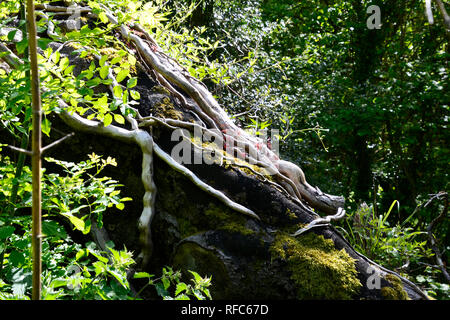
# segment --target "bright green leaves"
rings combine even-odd
[[[87,118],[91,120],[95,118],[101,122],[105,127],[110,125],[114,122],[122,125],[126,124],[124,116],[131,112],[130,105],[138,104],[141,95],[136,91],[131,89],[137,85],[137,78],[131,77],[130,70],[132,66],[129,61],[135,62],[125,50],[114,51],[111,56],[106,54],[100,56],[98,62],[98,67],[95,61],[92,61],[88,69],[84,70],[77,78],[80,82],[80,86],[84,85],[89,88],[80,90],[81,95],[79,100],[91,106],[84,110],[75,110],[83,114],[86,110],[90,110],[90,114]],[[109,86],[113,83],[113,76],[118,84],[113,87],[110,93],[94,93],[94,89],[102,84]],[[122,114],[113,112],[119,108]],[[126,80],[126,86],[121,84]],[[82,51],[80,55],[84,55]]]
[[[41,127],[42,132],[48,136],[50,136],[51,124],[51,122],[47,119],[49,118],[45,118],[42,120]]]
[[[103,121],[104,126],[106,127],[112,123],[113,119],[113,118],[110,113],[109,113],[105,115]]]
[[[208,288],[211,284],[211,277],[202,277],[197,273],[193,271],[188,271],[193,275],[192,284],[181,282],[181,272],[175,271],[169,267],[165,267],[160,278],[153,279],[154,275],[149,274],[145,272],[139,272],[134,275],[134,279],[141,279],[148,278],[148,285],[152,285],[155,287],[157,294],[165,300],[190,300],[190,297],[194,297],[199,300],[212,299]]]
[[[106,12],[100,12],[98,16],[100,17],[98,18],[102,21],[100,22],[107,24],[109,21],[105,13]]]
[[[127,88],[130,89],[136,86],[137,84],[137,78],[130,78],[127,82]]]
[[[21,2],[18,0],[10,0],[8,1],[1,1],[0,4],[0,19],[2,20],[7,18],[11,16],[11,15],[19,12]]]
[[[0,241],[2,241],[6,240],[14,233],[15,229],[13,226],[4,226],[0,227]]]
[[[30,68],[26,65],[22,65],[15,69],[5,73],[0,67],[0,126],[6,130],[10,134],[15,137],[17,141],[20,141],[23,134],[27,134],[31,126],[31,93],[30,95],[31,86],[30,79],[26,75],[26,70]]]
[[[66,213],[62,212],[60,214],[69,219],[69,220],[74,227],[76,229],[84,233],[85,234],[87,234],[90,230],[86,228],[86,226],[85,222],[81,219],[73,215],[69,212]]]
[[[102,79],[106,79],[108,75],[110,68],[110,66],[109,65],[105,65],[101,67],[99,71],[100,76]]]
[[[108,95],[104,94],[106,95],[103,95],[99,98],[97,100],[93,100],[92,103],[92,107],[101,114],[106,114],[109,110]]]
[[[100,227],[102,223],[101,218],[104,212],[109,208],[114,206],[120,210],[124,209],[124,202],[132,200],[128,197],[120,197],[120,190],[115,189],[120,186],[116,181],[105,177],[101,178],[97,176],[108,165],[116,166],[117,164],[113,158],[109,157],[105,159],[95,154],[90,154],[88,160],[75,164],[75,163],[56,160],[52,158],[46,158],[46,162],[52,162],[62,167],[69,176],[63,177],[52,174],[45,176],[45,186],[43,194],[43,208],[49,210],[57,212],[69,220],[74,228],[84,233],[89,233],[91,226],[91,220],[95,220]]]
[[[123,94],[123,90],[121,86],[115,86],[113,89],[113,93],[116,98],[122,99]]]
[[[118,123],[123,125],[124,123],[125,125],[125,120],[123,116],[119,114],[114,114],[114,121]]]
[[[122,82],[129,74],[129,70],[127,69],[121,69],[118,73],[116,77],[117,82]]]
[[[130,91],[130,96],[135,100],[139,100],[140,98],[140,93],[138,91],[134,90],[130,90],[129,93]]]
[[[75,30],[62,35],[68,41],[74,42],[82,48],[77,50],[73,53],[78,53],[79,57],[91,60],[89,67],[81,71],[76,77],[72,74],[75,66],[70,64],[70,56],[66,56],[61,53],[62,47],[55,49],[49,47],[44,50],[44,54],[39,58],[42,67],[41,74],[42,85],[48,89],[45,94],[48,98],[44,103],[44,112],[58,111],[57,99],[49,99],[55,96],[62,97],[70,107],[68,111],[74,111],[83,116],[88,113],[87,119],[100,121],[105,127],[115,123],[125,125],[125,116],[133,112],[131,106],[137,104],[140,96],[137,91],[129,92],[137,83],[137,78],[132,77],[130,73],[135,69],[136,59],[130,53],[122,49],[114,49],[118,40],[108,32],[113,26],[109,23],[108,18],[95,1],[92,8],[99,17],[99,21],[108,25],[93,28],[86,24],[79,30]],[[103,88],[109,88],[113,83],[113,77],[121,84],[112,88],[112,92],[105,92]],[[44,133],[48,136],[51,127],[44,124]],[[26,45],[24,42],[23,47],[19,50],[25,50]],[[102,90],[97,89],[102,86]]]

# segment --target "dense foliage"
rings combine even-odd
[[[193,76],[202,79],[236,121],[250,129],[279,129],[282,156],[301,165],[310,183],[328,192],[346,196],[350,217],[339,226],[357,250],[378,262],[404,273],[423,285],[434,298],[449,298],[449,288],[435,264],[434,255],[427,242],[426,226],[443,210],[443,203],[436,201],[425,207],[430,194],[449,190],[448,116],[450,97],[449,78],[449,36],[436,9],[434,25],[427,23],[422,1],[354,1],[232,0],[106,1],[87,1],[99,14],[99,25],[103,22],[100,4],[107,5],[124,21],[138,21],[148,29],[166,52],[186,67]],[[77,244],[69,237],[62,221],[67,221],[79,232],[88,233],[93,222],[101,226],[103,214],[112,206],[122,209],[127,198],[121,198],[117,182],[99,175],[105,165],[114,165],[114,159],[92,155],[83,163],[67,163],[52,159],[66,174],[47,173],[44,180],[45,239],[44,244],[45,283],[44,292],[47,298],[86,299],[90,298],[119,299],[131,298],[125,270],[134,262],[130,252],[110,247],[103,253],[91,243]],[[90,47],[81,55],[97,55],[100,62],[74,78],[71,66],[41,40],[42,81],[49,90],[43,94],[43,106],[46,115],[59,110],[52,95],[60,92],[73,109],[103,122],[106,126],[112,122],[123,123],[125,119],[113,111],[120,109],[131,114],[140,94],[133,90],[137,80],[129,73],[137,60],[112,36],[105,31],[112,26],[106,24],[106,29],[88,25],[64,35],[62,41],[77,42],[80,47]],[[29,291],[30,275],[29,241],[30,169],[20,156],[14,161],[3,153],[0,157],[0,255],[0,289],[2,298],[23,297]],[[0,125],[9,136],[0,142],[27,147],[30,122],[29,65],[7,73],[0,68]],[[208,280],[195,275],[194,287],[180,282],[178,274],[167,269],[155,288],[160,296],[168,297],[170,284],[175,283],[174,297],[184,298],[192,294],[198,298],[209,297]],[[0,2],[0,28],[8,24],[13,15],[20,15],[20,0]],[[97,86],[110,84],[107,75],[111,69],[120,80],[127,80],[127,90],[117,88],[111,96],[95,92]],[[379,29],[368,29],[366,8],[372,3],[381,7],[381,25]],[[433,231],[448,262],[448,218]],[[27,41],[16,42],[16,52],[26,61]],[[44,117],[43,132],[49,134],[52,127],[48,117]],[[16,33],[8,33],[0,38],[5,43],[12,43]],[[46,31],[45,21],[40,20],[39,30]],[[69,266],[75,266],[83,272],[74,272]],[[137,275],[151,279],[151,275]]]

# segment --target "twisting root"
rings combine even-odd
[[[148,132],[141,130],[134,130],[135,135],[134,135],[136,143],[140,146],[143,154],[142,169],[142,173],[141,177],[145,192],[143,199],[144,207],[138,223],[138,227],[140,231],[140,240],[142,248],[142,256],[143,260],[142,263],[144,266],[148,263],[153,247],[151,236],[151,224],[155,211],[154,207],[156,196],[156,186],[153,179],[153,140]]]
[[[332,221],[336,221],[341,219],[345,217],[345,210],[341,208],[338,208],[337,213],[334,215],[327,216],[322,218],[318,218],[309,223],[306,227],[302,228],[295,232],[292,236],[297,236],[315,227],[325,226],[329,225]]]
[[[256,219],[260,220],[259,216],[249,209],[229,199],[225,194],[220,191],[215,189],[201,180],[191,171],[177,162],[159,147],[155,143],[154,150],[157,155],[172,168],[181,173],[202,190],[206,192],[215,197],[232,209],[238,212],[249,216]]]

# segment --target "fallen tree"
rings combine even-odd
[[[98,70],[103,81],[94,86],[97,93],[104,93],[112,102],[109,109],[100,116],[98,110],[80,107],[69,94],[51,94],[57,101],[56,115],[79,136],[68,146],[59,146],[51,151],[56,155],[72,156],[91,148],[115,155],[121,164],[117,175],[136,200],[140,198],[143,209],[136,215],[136,204],[128,209],[128,215],[106,220],[104,229],[94,231],[94,236],[101,247],[109,237],[140,252],[141,268],[147,271],[168,263],[179,268],[213,275],[214,282],[213,297],[224,298],[389,299],[427,299],[426,295],[413,283],[397,274],[378,265],[356,251],[330,223],[345,216],[344,198],[327,194],[308,184],[304,174],[297,165],[280,159],[265,141],[239,128],[230,118],[207,88],[176,61],[166,55],[147,30],[132,20],[121,21],[106,7],[77,7],[78,12],[88,27],[90,19],[101,19],[105,33],[112,34],[130,56],[134,56],[137,81],[134,94],[141,102],[136,107],[128,103],[127,89],[131,87],[119,73],[113,72],[113,63],[89,47],[81,47],[76,39],[68,39],[55,31],[54,19],[73,13],[74,7],[37,5],[38,16],[47,26],[46,33],[51,51],[41,52],[50,64],[56,54],[73,66],[73,79],[82,79],[81,75]],[[10,68],[16,68],[24,62],[6,45],[1,44],[0,49],[5,53],[3,58]],[[63,81],[66,74],[53,70],[53,76]],[[142,165],[138,169],[134,160],[139,152]],[[51,93],[52,89],[45,87],[44,92]],[[329,215],[322,219],[318,212]],[[100,98],[93,105],[100,106]],[[83,49],[90,52],[83,56]]]

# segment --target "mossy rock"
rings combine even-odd
[[[297,238],[292,237],[284,233],[279,233],[276,237],[270,249],[272,260],[277,259],[281,259],[287,261],[288,267],[291,272],[291,278],[295,283],[297,287],[297,297],[300,299],[350,299],[358,294],[362,285],[357,277],[357,272],[355,266],[355,260],[350,257],[345,250],[337,250],[334,245],[333,241],[312,233],[305,234]]]
[[[391,285],[392,286],[386,286],[381,288],[381,294],[385,300],[409,300],[408,295],[404,289],[403,288],[402,283],[400,279],[394,275],[389,274],[385,276],[385,278]]]

